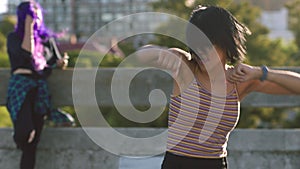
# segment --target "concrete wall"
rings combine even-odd
[[[231,135],[228,147],[229,153],[229,163],[230,169],[300,169],[300,129],[282,130],[245,130],[237,129]],[[118,169],[120,156],[114,155],[104,150],[91,141],[85,133],[79,128],[46,128],[43,133],[37,156],[37,164],[36,169]],[[0,129],[0,169],[14,169],[18,168],[18,163],[20,156],[20,151],[16,150],[11,137],[12,129]],[[166,129],[141,128],[137,129],[135,128],[127,129],[118,129],[124,133],[134,133],[135,136],[143,135],[165,130]],[[157,147],[158,143],[154,143],[151,145],[144,145],[150,147]],[[125,143],[123,147],[129,147]],[[119,140],[110,140],[113,142]],[[158,147],[163,150],[163,147]],[[141,152],[136,153],[141,154]],[[140,168],[131,168],[138,169]]]
[[[112,100],[111,87],[112,76],[113,76],[116,70],[112,68],[100,69],[84,69],[86,68],[74,71],[73,69],[63,70],[55,70],[52,75],[48,80],[50,89],[52,96],[52,101],[55,106],[73,106],[75,101],[78,96],[82,97],[81,104],[88,105],[94,102],[92,101],[94,94],[100,106],[114,106],[114,101]],[[132,104],[142,106],[149,106],[149,93],[154,89],[162,89],[168,97],[172,89],[172,79],[167,73],[155,70],[148,70],[140,73],[131,81],[130,88],[135,90],[129,91]],[[258,93],[253,93],[244,98],[240,105],[246,107],[252,106],[251,107],[271,106],[275,107],[296,106],[300,106],[300,96],[277,96]],[[8,80],[10,76],[9,69],[0,69],[0,105],[5,105]],[[128,69],[124,68],[121,73],[123,73],[115,87],[118,88],[124,88],[127,92],[127,86],[124,86],[124,81],[129,80],[131,74],[137,70],[133,69]],[[287,68],[279,68],[282,69],[286,69],[300,73],[300,67],[291,67]],[[95,88],[94,92],[90,94],[85,91],[91,88]],[[80,74],[74,78],[73,73]]]
[[[229,151],[229,157],[230,169],[300,169],[300,130],[296,129],[292,130],[265,130],[236,130],[232,133],[228,147]]]
[[[111,154],[105,151],[92,142],[88,137],[81,129],[77,128],[55,128],[48,128],[43,132],[40,144],[39,145],[37,157],[36,169],[117,169],[118,165],[119,157]],[[21,153],[21,151],[16,149],[13,141],[11,136],[12,129],[0,129],[0,134],[1,138],[0,143],[0,169],[17,169]]]

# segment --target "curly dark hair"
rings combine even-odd
[[[186,30],[186,37],[187,43],[191,53],[199,57],[199,50],[205,51],[204,49],[212,45],[214,45],[220,48],[226,52],[227,58],[226,58],[229,63],[233,64],[244,59],[246,54],[246,48],[245,44],[246,40],[245,35],[251,34],[250,30],[236,19],[230,12],[223,8],[215,6],[197,6],[193,11],[190,18],[189,23]],[[203,35],[204,36],[199,37],[195,31],[199,31],[199,28]],[[196,27],[198,30],[195,30]],[[196,51],[192,49],[198,50]]]

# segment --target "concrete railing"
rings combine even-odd
[[[111,68],[106,69],[78,69],[75,71],[80,72],[80,76],[76,76],[76,79],[73,79],[73,69],[63,70],[55,70],[49,80],[49,86],[52,96],[52,101],[55,106],[73,106],[73,101],[72,94],[85,93],[77,90],[87,89],[90,85],[96,89],[94,94],[100,106],[115,106],[111,96],[111,85],[112,77],[115,73],[115,69]],[[136,76],[132,81],[130,85],[130,98],[133,104],[141,106],[145,105],[149,107],[149,92],[154,89],[162,89],[168,96],[172,89],[172,79],[167,73],[155,70],[150,70],[146,71],[143,71]],[[249,95],[241,102],[241,106],[249,107],[262,107],[266,106],[279,107],[283,107],[300,106],[300,96],[277,96],[257,93],[253,93]],[[0,106],[5,104],[6,93],[8,81],[10,74],[8,69],[0,69]],[[115,87],[124,88],[122,81],[130,78],[130,76],[136,69],[126,69],[124,68],[121,79],[118,80],[119,84]],[[294,71],[300,73],[300,67],[294,67],[292,68],[280,68]],[[74,84],[72,82],[76,83],[76,87],[80,88],[74,88]],[[93,79],[93,81],[89,80]]]
[[[229,152],[229,157],[230,169],[299,169],[300,161],[300,130],[241,130],[237,129],[231,135],[228,148]],[[123,144],[116,156],[95,145],[81,128],[47,128],[44,132],[39,146],[37,158],[37,169],[118,169],[120,156],[125,155],[122,150],[130,145]],[[115,69],[99,69],[97,75],[94,74],[95,70],[89,69],[80,69],[82,76],[74,81],[79,88],[72,88],[73,69],[63,71],[55,70],[49,80],[50,88],[52,95],[52,101],[55,106],[73,106],[72,91],[76,94],[81,93],[84,87],[89,87],[88,83],[95,84],[95,97],[100,106],[110,107],[114,105],[111,94],[111,79]],[[168,95],[171,90],[171,77],[164,73],[156,71],[148,71],[138,75],[132,82],[130,88],[130,98],[133,104],[137,105],[148,106],[148,96],[150,91],[157,88],[163,89]],[[13,169],[17,168],[20,156],[20,152],[16,150],[11,135],[13,129],[0,129],[0,169]],[[292,106],[300,106],[300,96],[273,96],[254,93],[245,98],[240,106],[275,106],[279,107]],[[9,69],[0,69],[0,106],[5,104],[7,84],[9,77]],[[156,133],[166,129],[142,128],[124,128],[119,130],[123,133],[132,133],[136,136],[147,134]],[[146,146],[162,152],[165,148],[164,143],[153,143]],[[151,154],[151,152],[141,152],[137,150],[136,154],[143,155]],[[94,82],[88,81],[91,75],[96,77]],[[300,68],[292,68],[293,71],[300,72]],[[129,72],[133,69],[124,69],[123,72]],[[87,98],[86,103],[91,102]],[[128,78],[125,73],[124,79]],[[121,79],[119,86],[122,87]]]
[[[228,146],[229,154],[228,158],[230,169],[299,169],[300,163],[300,130],[245,130],[237,129],[232,132]],[[48,128],[44,130],[38,150],[37,157],[37,164],[36,169],[118,169],[120,155],[114,155],[104,150],[93,142],[89,138],[83,130],[79,128]],[[0,129],[0,163],[1,169],[17,169],[20,156],[20,151],[16,150],[15,146],[11,137],[12,129]],[[164,129],[142,128],[121,128],[122,133],[134,133],[135,136],[142,135],[152,135],[154,132],[166,130]],[[164,149],[163,143],[147,144],[144,146],[150,149]],[[119,154],[122,154],[122,149],[133,145],[122,144]],[[117,140],[110,140],[113,143]],[[142,169],[140,168],[129,168],[132,169]],[[136,154],[142,154],[137,151]],[[154,165],[159,167],[159,164]]]

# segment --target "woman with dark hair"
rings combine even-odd
[[[14,133],[13,137],[17,147],[21,149],[22,155],[20,165],[20,169],[33,169],[35,164],[35,158],[36,150],[40,137],[44,123],[45,115],[50,113],[51,109],[49,94],[46,79],[51,73],[52,68],[56,67],[63,68],[67,67],[67,58],[61,56],[55,44],[54,37],[57,35],[48,30],[45,26],[43,20],[42,9],[40,5],[32,0],[27,2],[22,2],[17,9],[17,24],[14,32],[10,33],[7,38],[7,46],[11,67],[11,77],[9,83],[7,103],[7,107],[12,119],[14,128]]]
[[[231,13],[222,8],[214,6],[199,6],[193,11],[186,29],[186,38],[189,52],[176,48],[165,49],[157,46],[147,46],[142,48],[137,53],[137,58],[142,62],[147,63],[171,70],[174,74],[174,85],[173,92],[170,98],[168,125],[168,130],[167,151],[163,160],[162,169],[227,169],[227,151],[226,149],[229,135],[238,122],[240,110],[239,104],[242,99],[251,92],[261,92],[271,94],[300,94],[300,74],[292,72],[268,69],[266,66],[258,67],[241,63],[246,53],[245,42],[245,36],[250,33],[249,29],[238,21]],[[227,63],[233,64],[235,66],[228,66]]]

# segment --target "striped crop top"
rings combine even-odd
[[[200,158],[221,158],[227,156],[227,151],[226,149],[229,135],[236,125],[239,118],[239,104],[237,91],[235,89],[225,97],[215,96],[209,92],[195,79],[188,88],[178,96],[172,96],[170,101],[168,125],[168,132],[167,151],[176,155]]]

